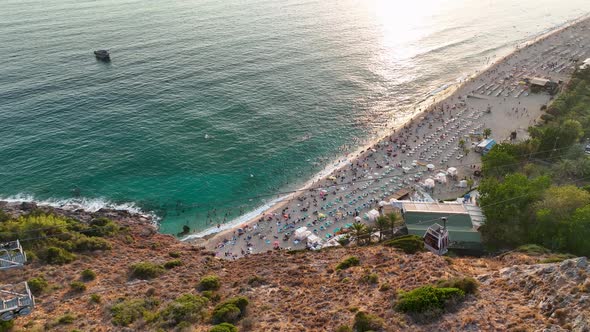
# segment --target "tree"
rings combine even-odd
[[[519,166],[517,156],[518,155],[515,147],[510,146],[510,144],[498,144],[491,149],[482,159],[483,163],[482,168],[483,173],[487,176],[496,177],[501,177],[506,174],[511,173],[517,170]]]
[[[469,190],[472,190],[474,184],[474,180],[471,178],[469,178],[465,181],[467,181],[467,184],[469,188]]]
[[[391,237],[393,238],[396,225],[400,217],[397,213],[392,212],[387,215],[387,218],[390,224],[391,230]]]
[[[483,132],[483,134],[486,139],[490,136],[491,136],[491,135],[492,132],[490,128],[485,128]]]
[[[534,214],[531,209],[533,204],[541,199],[545,190],[550,186],[550,177],[544,176],[529,180],[524,174],[517,173],[507,175],[502,182],[495,178],[486,178],[479,184],[479,190],[481,195],[480,202],[487,221],[481,228],[483,240],[490,246],[513,246],[525,243],[529,237],[529,230]]]
[[[387,217],[385,216],[379,216],[376,220],[376,226],[379,231],[379,242],[381,242],[383,237],[383,233],[389,228],[390,224],[390,223]]]
[[[465,141],[464,139],[460,139],[458,143],[459,148],[464,149],[465,147]]]
[[[567,237],[569,226],[569,221],[576,210],[590,204],[590,194],[584,190],[572,185],[551,187],[545,191],[543,199],[532,206],[535,211],[536,222],[530,233],[532,235],[531,242],[537,243],[547,248],[554,250],[562,250],[567,249]]]
[[[590,241],[587,240],[590,238],[590,205],[588,205],[575,211],[568,226],[567,243],[567,250],[577,255],[590,256]]]
[[[351,227],[353,234],[353,235],[357,242],[357,245],[360,245],[360,239],[363,235],[367,234],[368,230],[367,226],[365,224],[358,222],[360,223],[353,223],[353,225]]]

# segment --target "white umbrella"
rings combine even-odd
[[[435,181],[431,178],[429,178],[424,181],[424,186],[428,188],[434,188],[435,186]]]
[[[428,170],[434,170],[435,166],[436,165],[430,164],[427,165]]]
[[[457,168],[453,167],[449,167],[447,171],[449,175],[454,176],[458,175],[457,174]]]
[[[363,219],[359,216],[357,216],[353,219],[355,219],[355,221],[359,222]]]
[[[369,221],[375,221],[380,214],[379,213],[377,210],[373,209],[374,210],[370,210],[367,214],[367,218],[368,216]]]

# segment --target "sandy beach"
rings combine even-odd
[[[436,200],[457,198],[467,189],[457,186],[461,180],[471,179],[477,184],[478,179],[473,172],[480,169],[481,155],[473,150],[487,127],[491,130],[491,137],[498,142],[510,141],[511,132],[516,132],[516,141],[527,139],[527,128],[535,123],[542,113],[541,106],[547,105],[551,97],[548,93],[532,93],[523,80],[535,77],[549,79],[555,82],[568,80],[575,67],[574,59],[582,61],[590,56],[590,19],[584,19],[523,45],[482,72],[458,86],[450,88],[444,96],[437,95],[430,106],[371,146],[343,157],[332,171],[309,183],[308,188],[289,195],[249,221],[229,230],[224,230],[205,238],[187,238],[215,252],[218,257],[232,259],[269,250],[275,247],[295,249],[305,248],[306,243],[294,240],[293,232],[303,225],[326,242],[342,229],[354,223],[356,216],[366,220],[366,213],[400,189],[407,188],[414,192],[424,192]],[[434,188],[427,188],[424,181],[440,173],[446,174],[445,181],[437,181]],[[457,176],[450,176],[449,168],[456,168]]]

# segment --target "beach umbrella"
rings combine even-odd
[[[373,209],[368,212],[367,215],[369,221],[375,221],[380,214],[377,210]]]
[[[429,178],[424,181],[424,186],[427,188],[434,188],[435,186],[435,181],[431,178]]]
[[[458,168],[453,167],[449,167],[447,170],[448,174],[452,176],[456,176],[458,172],[457,169]]]
[[[363,220],[362,219],[360,216],[356,216],[355,219],[355,221],[359,222]]]
[[[326,218],[326,215],[322,213],[319,213],[318,216],[319,220],[320,219]]]
[[[436,165],[430,164],[428,164],[427,167],[428,170],[430,171],[434,170],[435,166]]]
[[[373,179],[373,176],[368,176],[368,179]]]

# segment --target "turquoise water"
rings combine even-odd
[[[322,0],[186,1],[65,0],[43,1],[3,0],[0,4],[0,168],[0,197],[54,201],[82,200],[85,205],[130,204],[160,215],[162,232],[177,233],[185,223],[195,231],[234,218],[277,196],[277,192],[296,188],[341,154],[343,144],[354,146],[371,137],[388,121],[412,111],[412,105],[443,85],[470,74],[485,65],[488,58],[504,54],[517,43],[590,11],[587,0],[560,2],[546,0],[492,1],[447,0],[385,1]],[[109,48],[113,57],[111,63],[96,62],[92,50]]]

